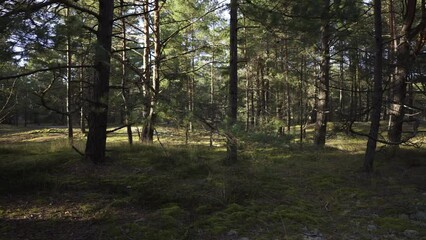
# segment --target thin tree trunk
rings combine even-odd
[[[289,64],[288,45],[288,41],[289,40],[285,39],[285,54],[285,68],[284,75],[285,73],[284,79],[285,77],[286,91],[286,95],[287,99],[286,104],[287,116],[287,133],[290,134],[291,124],[292,124],[291,117],[292,117],[291,110],[291,105],[292,107],[291,100],[291,87],[289,79]]]
[[[304,76],[305,64],[305,60],[303,54],[301,57],[300,73],[299,92],[299,117],[300,131],[299,136],[300,144],[304,143],[303,142],[303,138],[304,134],[303,133],[304,129],[303,122],[304,121],[303,114],[304,116],[303,101],[304,96],[303,87]]]
[[[256,72],[256,116],[255,120],[256,122],[256,126],[259,126],[261,122],[260,119],[261,119],[262,109],[262,90],[261,81],[262,81],[260,72],[261,66],[260,62],[263,61],[259,58],[257,59]]]
[[[339,72],[340,70],[339,85],[339,110],[340,116],[343,116],[344,110],[343,90],[344,86],[344,51],[342,51],[341,54]]]
[[[251,81],[250,86],[250,106],[251,111],[250,118],[250,123],[251,127],[255,127],[256,122],[255,121],[255,96],[254,83],[255,82]]]
[[[72,70],[70,66],[72,65],[72,61],[71,42],[71,37],[70,30],[68,30],[67,33],[66,55],[67,59],[67,65],[70,67],[67,67],[66,76],[67,80],[66,85],[67,90],[66,107],[67,117],[68,139],[70,144],[74,143],[73,142],[73,132],[72,111],[72,90],[71,86],[72,78]],[[66,9],[66,16],[70,18],[70,9],[68,6]]]
[[[151,76],[150,55],[150,48],[151,50],[150,41],[150,15],[149,0],[145,0],[144,5],[143,23],[144,29],[144,61],[143,65],[145,73],[144,85],[145,91],[145,97],[144,95],[145,103],[145,119],[141,135],[141,141],[151,143],[153,140],[153,129],[151,124],[153,115],[152,99],[153,91],[152,92],[153,85]]]
[[[127,40],[126,25],[126,21],[123,17],[121,21],[122,25],[122,31],[123,38],[122,43],[123,47],[122,60],[122,77],[121,86],[122,90],[121,93],[123,101],[124,119],[124,123],[126,126],[127,133],[129,145],[133,145],[132,127],[130,123],[130,114],[128,106],[129,96],[129,90],[127,84],[127,73],[126,69],[127,55]],[[124,16],[125,13],[124,8],[124,0],[120,0],[121,8],[121,16]]]
[[[210,114],[211,122],[214,123],[216,115],[216,109],[214,104],[215,98],[215,73],[214,68],[215,58],[215,54],[214,52],[215,50],[213,45],[212,55],[212,59],[210,73],[211,74],[210,81]],[[211,127],[210,129],[210,139],[209,137],[210,143],[210,147],[214,146],[213,145],[213,131],[214,131]]]
[[[238,104],[237,106],[238,92],[238,75],[237,70],[238,72],[237,38],[237,20],[238,0],[231,0],[230,5],[230,71],[229,94],[229,112],[228,110],[229,125],[231,126],[235,124],[237,120],[237,112]]]
[[[86,132],[85,115],[85,111],[84,104],[80,104],[80,127],[81,133],[85,134]],[[80,94],[82,96],[84,96],[86,92],[85,93],[84,82],[84,68],[81,68],[80,71],[80,84],[79,82]],[[84,65],[83,63],[82,65]]]
[[[373,164],[377,142],[378,135],[380,126],[380,119],[382,103],[382,57],[383,53],[382,42],[382,30],[381,7],[381,0],[375,0],[374,3],[375,41],[375,52],[374,75],[374,91],[373,100],[372,104],[373,110],[371,114],[371,122],[369,136],[364,161],[364,170],[367,172],[371,172],[373,169]]]

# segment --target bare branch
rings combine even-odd
[[[24,73],[14,75],[6,76],[0,76],[0,81],[3,80],[5,80],[17,78],[27,76],[38,73],[42,72],[46,72],[54,70],[70,68],[91,68],[95,66],[91,65],[75,65],[71,66],[63,65],[60,65],[48,68],[38,69]]]

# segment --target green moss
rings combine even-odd
[[[413,226],[408,220],[395,217],[382,217],[375,220],[376,224],[381,228],[385,230],[391,230],[401,232],[407,229],[411,229]]]
[[[2,207],[0,213],[5,218],[20,219],[30,212],[45,212],[46,223],[51,218],[60,221],[69,221],[61,215],[64,209],[73,209],[77,219],[95,219],[101,223],[95,225],[102,234],[102,239],[224,239],[229,231],[233,229],[243,236],[253,239],[301,239],[301,228],[318,229],[328,238],[344,239],[341,234],[367,236],[366,224],[376,224],[379,235],[394,231],[400,233],[407,229],[414,229],[424,234],[423,230],[409,220],[395,218],[402,213],[409,213],[418,208],[424,200],[417,190],[422,182],[411,182],[411,177],[401,181],[401,167],[406,168],[406,161],[387,162],[379,159],[380,176],[365,180],[357,171],[362,156],[359,151],[365,144],[364,140],[341,135],[329,139],[327,148],[320,151],[309,145],[293,145],[284,140],[267,134],[244,137],[240,162],[232,167],[223,167],[221,161],[226,153],[223,147],[211,148],[199,146],[192,148],[183,146],[169,148],[169,144],[180,144],[184,139],[182,135],[161,135],[165,149],[155,144],[147,146],[135,143],[132,147],[124,143],[126,135],[114,136],[108,144],[108,163],[97,166],[80,160],[79,156],[71,151],[62,148],[62,142],[57,144],[32,142],[19,145],[0,146],[0,191],[7,192],[0,200]],[[50,130],[31,133],[32,138],[43,137],[50,138]],[[193,136],[203,142],[206,136],[197,131]],[[25,203],[12,200],[26,194]],[[416,164],[421,164],[421,154],[415,155]],[[8,231],[9,223],[5,223],[4,231]],[[406,150],[404,157],[412,156]],[[63,199],[57,200],[64,193]]]

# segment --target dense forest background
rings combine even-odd
[[[37,124],[58,125],[67,123],[70,142],[77,125],[84,133],[88,127],[88,133],[85,156],[95,162],[104,162],[107,126],[127,127],[129,143],[133,141],[133,126],[142,126],[138,136],[140,141],[152,142],[155,126],[164,123],[186,128],[190,133],[195,125],[205,125],[213,131],[224,129],[231,147],[232,128],[273,132],[282,135],[289,133],[292,127],[300,126],[299,142],[304,141],[306,126],[315,123],[314,145],[325,146],[328,122],[335,122],[335,128],[354,133],[352,126],[354,122],[367,122],[372,120],[373,125],[381,121],[387,125],[387,135],[377,131],[360,133],[373,140],[392,145],[407,144],[418,132],[418,127],[425,118],[424,44],[425,40],[425,5],[423,1],[387,1],[376,10],[378,18],[375,22],[372,2],[352,1],[319,1],[285,2],[252,1],[227,3],[214,1],[142,1],[130,2],[122,1],[62,1],[7,1],[2,4],[1,20],[2,30],[2,99],[1,122],[12,124]]]
[[[77,152],[85,161],[103,167],[94,171],[104,177],[109,164],[117,160],[116,152],[121,152],[127,161],[139,153],[150,161],[142,163],[153,166],[176,181],[207,174],[209,179],[215,170],[224,174],[220,205],[227,211],[243,211],[239,205],[243,196],[252,197],[252,188],[261,188],[262,181],[273,181],[265,173],[249,183],[240,183],[241,178],[247,180],[256,175],[258,170],[249,170],[245,164],[260,164],[261,160],[249,154],[250,150],[263,153],[257,157],[284,159],[281,154],[290,154],[289,159],[343,159],[340,163],[323,162],[308,170],[294,161],[279,167],[300,167],[298,175],[312,174],[313,169],[336,172],[340,176],[362,168],[361,182],[372,182],[370,177],[381,176],[373,165],[379,151],[379,161],[390,158],[402,159],[411,156],[408,168],[424,165],[424,154],[426,111],[426,0],[387,0],[383,1],[329,0],[274,1],[270,0],[98,0],[5,0],[0,2],[0,122],[5,139],[4,156],[10,159],[16,149],[32,148],[17,144],[7,129],[44,129],[66,133],[66,149]],[[178,202],[177,206],[151,205],[157,198],[160,203],[170,192],[158,195],[156,183],[164,187],[171,182],[148,181],[138,190],[155,197],[136,200],[151,208],[164,207],[176,221],[173,229],[163,235],[154,235],[162,227],[154,226],[152,231],[141,239],[178,239],[179,235],[200,237],[195,239],[237,239],[245,227],[231,221],[237,231],[220,224],[219,215],[210,224],[223,227],[208,233],[178,232],[180,223],[187,221],[186,205],[171,197],[161,203]],[[365,220],[369,233],[397,226],[402,234],[395,237],[418,238],[423,232],[409,227],[408,221],[424,221],[425,208],[417,207],[405,217],[372,223]],[[271,213],[279,226],[285,220],[321,225],[325,223],[302,211],[309,207],[302,205],[291,212]],[[200,143],[210,148],[201,152],[220,160],[220,171],[203,163],[195,166],[183,159],[193,160],[195,155],[190,153]],[[168,149],[174,134],[179,135],[182,146],[189,147],[189,153]],[[420,192],[425,190],[424,173],[416,173],[414,181]],[[209,214],[222,208],[212,204],[203,205],[191,198],[184,201],[207,208]],[[321,234],[306,228],[303,232],[305,239],[323,239]],[[118,133],[125,137],[126,145],[109,145]],[[184,165],[187,173],[169,173],[168,163],[178,168]],[[12,175],[21,181],[25,174],[5,164]],[[330,189],[350,183],[327,179]],[[273,230],[264,236],[287,236],[285,225],[284,232]],[[343,239],[372,239],[368,234],[354,237],[339,235]],[[208,191],[196,184],[197,196],[210,195]],[[121,183],[125,188],[143,179],[127,179]],[[246,192],[230,191],[227,186],[241,185]],[[348,148],[338,154],[331,150],[346,143]],[[279,187],[266,184],[274,197],[273,189],[281,191]],[[251,214],[268,211],[248,208]],[[414,190],[406,196],[424,196]],[[327,200],[321,208],[328,210],[331,200]],[[389,177],[385,185],[393,186],[393,177]],[[224,155],[218,156],[215,149],[223,149]],[[351,198],[370,195],[358,192]],[[389,204],[400,204],[400,200],[392,199]],[[379,167],[395,165],[379,162]],[[372,180],[376,187],[384,182]],[[351,153],[347,160],[341,156]],[[237,168],[245,173],[235,172]]]

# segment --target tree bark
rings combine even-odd
[[[230,70],[229,93],[229,111],[228,109],[229,127],[235,124],[237,120],[238,100],[238,75],[237,71],[238,71],[237,37],[237,20],[238,0],[231,0],[230,5]]]
[[[71,86],[72,78],[72,71],[71,67],[67,67],[66,72],[66,76],[67,80],[66,85],[67,90],[66,107],[67,117],[68,139],[69,143],[72,144],[73,142],[73,132],[72,111],[72,90]],[[72,64],[71,40],[71,36],[70,31],[68,28],[67,33],[66,52],[67,62],[67,66],[71,66]],[[68,6],[66,9],[66,17],[70,17],[70,9]]]
[[[302,144],[303,143],[304,129],[303,123],[304,119],[304,112],[303,101],[304,93],[303,89],[304,85],[303,86],[304,79],[305,63],[305,59],[303,55],[301,57],[300,73],[299,88],[299,122],[300,126],[299,137],[300,144]]]
[[[290,134],[291,127],[292,121],[291,122],[292,113],[291,109],[292,105],[291,100],[291,86],[289,78],[289,64],[288,45],[288,41],[286,37],[284,44],[285,44],[285,68],[284,75],[285,73],[284,79],[285,77],[286,91],[286,98],[287,96],[286,103],[286,107],[287,133]]]
[[[413,40],[420,33],[425,32],[426,22],[426,11],[425,0],[421,1],[422,18],[420,23],[417,26],[413,27],[416,13],[417,1],[415,0],[407,0],[406,9],[404,16],[404,22],[401,30],[400,39],[396,52],[396,68],[394,81],[391,85],[392,102],[390,112],[390,121],[388,133],[389,141],[395,144],[401,143],[402,131],[404,116],[405,112],[404,105],[406,100],[407,88],[407,77],[409,72],[409,68],[413,65],[417,52],[424,46],[424,39],[420,39],[415,49],[410,46]]]
[[[152,102],[152,81],[151,77],[150,54],[151,46],[150,37],[150,17],[149,10],[150,12],[149,4],[149,0],[145,0],[144,5],[143,23],[144,29],[144,59],[143,66],[145,75],[144,82],[144,111],[145,119],[141,135],[141,141],[144,142],[149,142],[149,143],[153,141],[153,129],[151,125],[153,115]]]
[[[373,164],[377,142],[378,133],[379,133],[381,115],[382,101],[382,59],[383,51],[382,42],[383,44],[382,35],[381,0],[375,0],[374,3],[375,42],[375,51],[374,74],[374,94],[372,100],[372,106],[371,121],[369,135],[364,161],[364,170],[367,172],[371,172],[373,169]]]
[[[125,18],[121,18],[122,30],[122,38],[123,36],[122,43],[123,48],[122,57],[122,70],[121,93],[123,101],[124,119],[124,125],[126,125],[126,128],[128,139],[129,144],[132,145],[133,143],[132,127],[130,123],[130,112],[128,107],[129,103],[128,104],[129,98],[129,90],[127,84],[127,71],[126,67],[127,57],[127,39],[126,26],[126,22]],[[121,11],[121,16],[125,16],[124,5],[124,0],[119,1],[121,5],[120,9]]]
[[[324,4],[325,8],[322,16],[321,37],[321,50],[320,77],[317,88],[318,88],[318,100],[316,108],[317,112],[317,117],[315,125],[315,131],[314,142],[316,146],[321,147],[325,146],[326,135],[326,131],[328,119],[329,111],[329,89],[330,67],[330,27],[329,16],[330,0],[324,0]]]
[[[92,89],[92,98],[89,104],[89,113],[88,119],[89,131],[86,144],[85,155],[87,159],[95,163],[102,163],[105,161],[106,143],[108,108],[110,69],[110,58],[112,38],[113,13],[114,5],[114,0],[99,0],[99,14],[97,36],[97,45],[95,55],[95,71]]]
[[[230,3],[230,69],[229,92],[229,98],[228,121],[228,125],[229,131],[231,131],[231,127],[236,124],[237,120],[238,104],[238,64],[237,31],[237,24],[238,0],[231,0]],[[225,160],[225,165],[231,165],[237,161],[237,140],[233,137],[232,133],[228,132],[227,135],[227,157]]]

